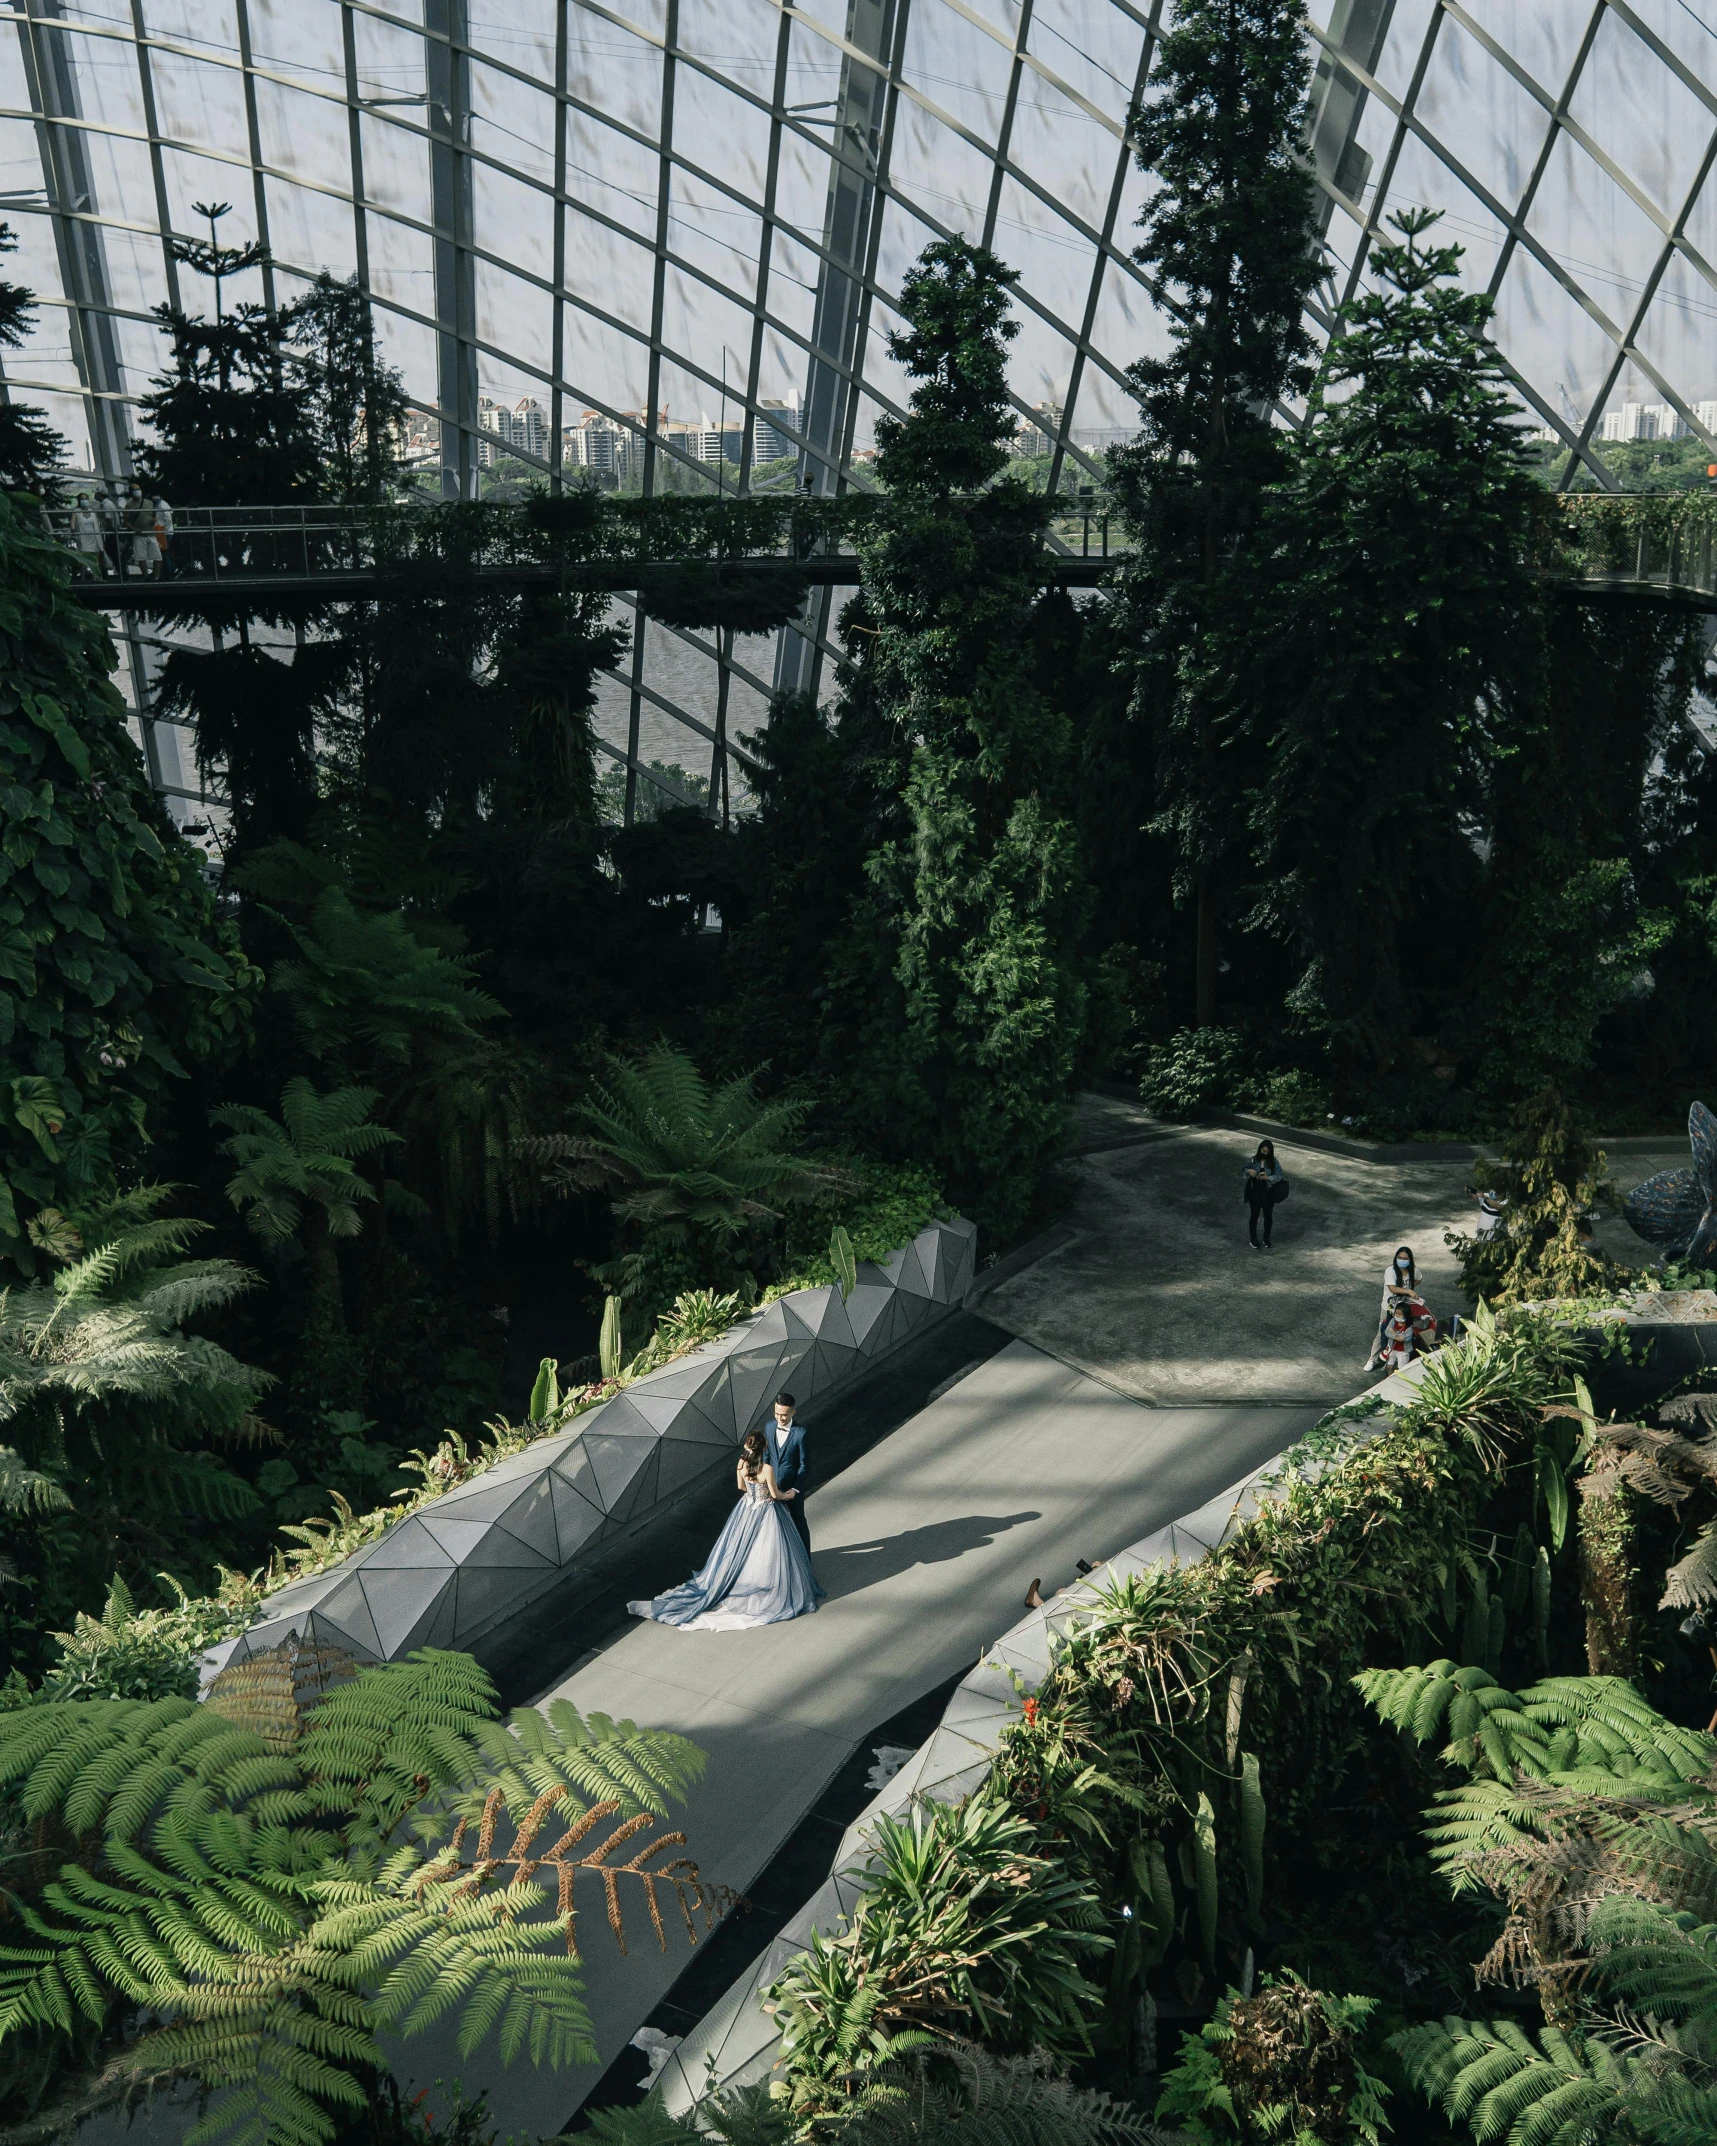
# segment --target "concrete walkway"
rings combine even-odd
[[[682,1821],[707,1880],[740,1891],[750,1884],[871,1728],[972,1663],[1019,1615],[1028,1581],[1040,1575],[1046,1593],[1074,1578],[1076,1558],[1100,1559],[1198,1505],[1284,1446],[1312,1420],[1307,1408],[1146,1409],[1016,1340],[809,1499],[816,1565],[830,1599],[816,1617],[747,1634],[688,1633],[642,1624],[550,1692],[580,1707],[679,1731],[705,1750],[709,1765]],[[500,2069],[478,2057],[464,2071],[487,2086],[502,2133],[550,2134],[562,2125],[689,1962],[683,1935],[660,1955],[641,1922],[628,1957],[619,1958],[594,1911],[584,1921],[599,2065],[573,2074]],[[400,2052],[421,2083],[433,2061],[415,2050]]]
[[[983,1316],[1145,1402],[1159,1407],[1260,1401],[1325,1407],[1352,1396],[1370,1381],[1362,1368],[1375,1333],[1384,1268],[1399,1243],[1412,1245],[1428,1300],[1440,1317],[1467,1308],[1443,1231],[1469,1225],[1474,1211],[1462,1165],[1372,1163],[1279,1142],[1278,1155],[1292,1190],[1275,1215],[1273,1252],[1251,1251],[1240,1174],[1257,1143],[1246,1133],[1185,1129],[1171,1136],[1146,1137],[1147,1119],[1130,1144],[1107,1147],[1069,1162],[1074,1194],[1062,1243],[982,1297]]]

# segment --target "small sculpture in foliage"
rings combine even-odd
[[[1717,1120],[1702,1102],[1695,1101],[1689,1110],[1688,1126],[1692,1163],[1651,1176],[1633,1190],[1623,1203],[1623,1215],[1635,1232],[1686,1266],[1706,1268],[1717,1264]]]
[[[1277,2142],[1277,2146],[1374,2146],[1390,2130],[1383,2106],[1389,2088],[1365,2070],[1356,2050],[1376,2000],[1360,1996],[1339,1996],[1312,1989],[1289,1970],[1280,1979],[1266,1976],[1255,1995],[1242,1996],[1231,1988],[1200,2032],[1183,2036],[1180,2061],[1165,2077],[1156,2116],[1179,2120],[1182,2137],[1194,2146],[1215,2146],[1222,2141]]]

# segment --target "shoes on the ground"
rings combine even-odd
[[[1260,1248],[1267,1253],[1273,1251],[1273,1245],[1268,1240]]]

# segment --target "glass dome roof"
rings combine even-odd
[[[1164,316],[1128,250],[1149,182],[1128,156],[1125,117],[1149,72],[1166,0],[424,0],[410,12],[341,0],[12,0],[15,35],[0,38],[4,156],[0,209],[21,239],[10,271],[42,299],[35,337],[5,360],[9,392],[46,407],[84,470],[124,474],[137,401],[163,358],[152,306],[184,292],[167,240],[207,232],[196,203],[227,203],[222,241],[264,240],[274,259],[238,295],[284,303],[322,268],[360,278],[413,402],[410,456],[430,485],[463,497],[535,474],[652,490],[863,486],[876,415],[899,407],[903,384],[886,346],[902,272],[932,237],[954,231],[988,242],[1022,272],[1011,378],[1022,451],[1056,492],[1099,480],[1102,452],[1131,428],[1125,366],[1163,341]],[[1562,474],[1613,484],[1601,440],[1685,436],[1717,451],[1717,0],[1313,0],[1316,71],[1308,120],[1332,267],[1318,322],[1364,277],[1371,243],[1392,208],[1432,204],[1497,302],[1496,340]],[[638,768],[643,798],[711,795],[717,736],[731,741],[735,792],[773,687],[821,684],[830,618],[829,600],[803,633],[719,638],[640,620],[624,674],[603,681],[599,737],[616,770]],[[148,636],[128,628],[134,691],[152,662]]]

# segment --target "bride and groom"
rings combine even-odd
[[[784,1391],[776,1396],[768,1431],[754,1430],[745,1439],[735,1474],[740,1497],[703,1567],[688,1581],[658,1598],[629,1602],[630,1614],[687,1630],[729,1631],[753,1628],[813,1612],[824,1596],[812,1573],[808,1524],[804,1511],[806,1468],[804,1427],[795,1421],[795,1396]]]

